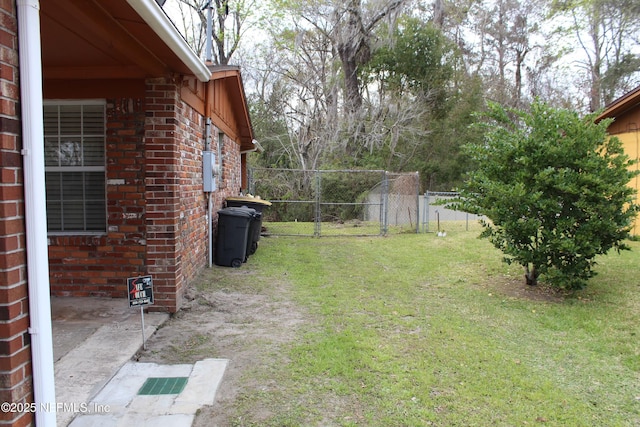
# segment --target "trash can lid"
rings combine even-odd
[[[243,212],[247,212],[254,218],[261,218],[262,214],[263,213],[253,208],[246,206],[234,206],[230,207],[224,208],[226,210],[239,210]]]
[[[255,208],[244,205],[242,206],[230,206],[223,209],[238,210],[247,211],[253,214],[257,212],[258,212]]]
[[[246,202],[258,204],[267,206],[271,206],[273,204],[270,202],[262,199],[258,197],[246,196],[234,196],[226,198],[226,200],[231,201],[242,202]]]
[[[248,208],[225,208],[218,211],[218,214],[221,215],[226,216],[243,217],[251,219],[255,216],[255,210]]]

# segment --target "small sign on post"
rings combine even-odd
[[[139,276],[141,277],[129,278],[127,279],[128,287],[128,294],[130,307],[142,306],[144,305],[153,304],[153,284],[151,276]]]
[[[128,291],[128,296],[130,308],[140,306],[142,333],[143,347],[146,351],[146,343],[144,329],[145,328],[143,306],[153,304],[153,284],[151,276],[140,276],[127,279]]]

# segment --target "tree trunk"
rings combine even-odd
[[[434,4],[434,11],[433,22],[437,29],[442,30],[444,26],[445,8],[444,4],[444,0],[436,0]]]
[[[358,67],[355,58],[356,53],[352,52],[346,47],[339,51],[344,71],[345,93],[345,101],[347,112],[352,114],[360,111],[362,104],[362,96],[359,87],[360,86],[357,71]]]
[[[526,266],[525,267],[525,274],[526,284],[529,286],[536,286],[538,282],[537,282],[539,274],[539,273],[535,265],[532,265],[531,270],[528,265]]]
[[[522,96],[522,69],[525,57],[528,52],[527,48],[522,50],[516,50],[516,65],[515,80],[514,95],[513,104],[515,108],[520,108],[520,103]]]

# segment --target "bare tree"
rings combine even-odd
[[[207,16],[210,10],[212,17],[212,32],[211,36],[213,48],[211,58],[205,58],[217,65],[226,65],[230,63],[232,57],[239,47],[241,40],[247,29],[255,24],[257,7],[260,3],[255,0],[170,0],[164,7],[173,20],[179,30],[198,55],[204,56],[207,38]]]
[[[376,26],[386,19],[392,21],[405,0],[350,0],[345,3],[338,0],[282,0],[275,3],[280,12],[280,20],[272,20],[270,31],[277,57],[264,67],[261,73],[278,74],[280,82],[289,88],[288,97],[279,105],[286,112],[285,117],[290,138],[288,149],[297,167],[304,169],[316,167],[322,159],[329,155],[343,156],[356,153],[362,144],[363,126],[367,112],[363,110],[363,96],[359,68],[369,60]]]
[[[478,3],[470,9],[470,18],[471,30],[477,37],[477,43],[466,41],[466,53],[467,63],[475,73],[483,76],[485,83],[488,97],[503,104],[518,107],[522,102],[526,73],[523,73],[528,55],[535,49],[543,50],[536,40],[541,31],[538,23],[542,18],[544,7],[542,3],[529,0],[497,0],[495,1]]]
[[[286,135],[279,136],[272,146],[287,159],[279,163],[298,169],[317,169],[321,158],[332,146],[340,122],[336,106],[340,82],[333,50],[329,41],[318,31],[311,29],[304,31],[298,27],[299,31],[285,31],[272,41],[266,42],[256,46],[253,51],[253,65],[247,67],[248,75],[255,86],[253,93],[255,103],[265,106],[286,129]]]
[[[640,8],[636,0],[589,0],[585,1],[565,0],[555,0],[553,11],[556,17],[568,17],[572,25],[558,29],[563,40],[571,40],[573,36],[584,56],[576,61],[578,66],[583,69],[589,82],[588,94],[590,111],[595,111],[640,83],[640,57],[637,48],[640,31]]]
[[[344,89],[344,106],[349,115],[358,112],[362,105],[362,95],[358,69],[369,60],[376,27],[385,19],[393,20],[400,11],[406,0],[371,0],[367,1],[357,0],[335,0],[313,1],[301,0],[295,4],[294,9],[309,25],[317,30],[330,41],[341,63]]]

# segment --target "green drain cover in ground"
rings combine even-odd
[[[168,378],[148,378],[138,392],[138,395],[155,395],[178,394],[183,390],[187,383],[188,377],[170,377]]]

